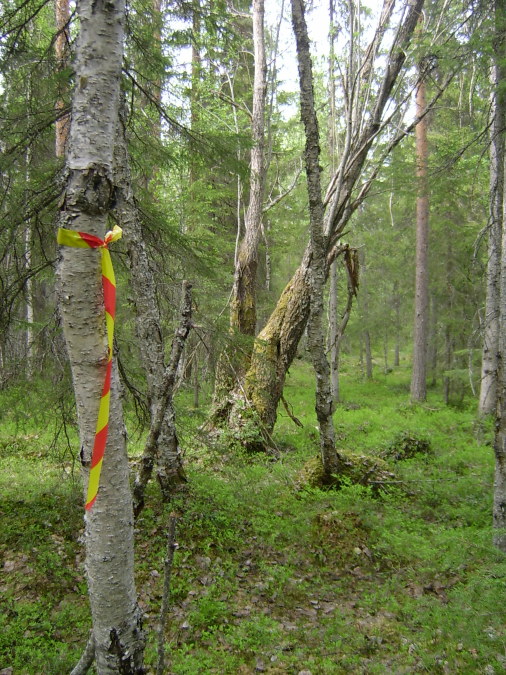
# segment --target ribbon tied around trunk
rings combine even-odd
[[[99,248],[101,255],[101,267],[108,347],[108,353],[105,377],[100,403],[93,448],[92,453],[85,509],[90,510],[97,497],[101,469],[108,435],[110,400],[110,389],[112,366],[114,327],[116,299],[116,282],[110,254],[108,248],[109,244],[121,238],[123,232],[119,226],[115,226],[112,230],[108,232],[103,240],[96,236],[63,228],[59,228],[56,241],[61,245],[79,248]]]

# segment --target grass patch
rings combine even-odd
[[[342,380],[343,401],[334,414],[339,448],[348,453],[385,461],[392,474],[389,489],[376,495],[370,486],[344,483],[338,492],[310,485],[298,490],[298,477],[304,464],[318,453],[311,368],[299,361],[288,377],[285,397],[305,427],[297,428],[281,408],[274,437],[279,457],[220,450],[206,444],[197,428],[206,417],[187,406],[190,393],[182,390],[177,401],[181,440],[186,452],[189,487],[171,506],[181,512],[173,571],[170,619],[166,635],[171,674],[289,674],[310,671],[313,675],[343,673],[498,673],[506,670],[506,610],[504,606],[506,560],[491,544],[491,512],[493,469],[490,426],[475,424],[475,402],[466,400],[457,408],[445,407],[436,390],[430,390],[426,405],[408,404],[409,373],[402,369],[367,383],[353,377],[351,366]],[[83,568],[81,485],[62,437],[55,446],[51,428],[18,412],[3,416],[0,425],[0,553],[3,567],[0,585],[0,668],[12,668],[15,675],[70,672],[87,639],[90,622]],[[160,603],[168,508],[161,506],[157,485],[150,485],[145,509],[137,525],[137,585],[148,636],[146,659],[149,673],[156,664],[155,630]],[[140,441],[135,441],[131,457],[138,456]]]

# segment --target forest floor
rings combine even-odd
[[[198,430],[207,412],[189,410],[190,392],[181,392],[178,399],[181,439],[186,450],[189,487],[168,507],[161,505],[155,484],[137,526],[137,584],[148,637],[146,660],[152,674],[156,663],[156,630],[162,591],[167,524],[170,511],[179,513],[167,637],[168,673],[194,675],[210,673],[229,674],[444,673],[506,673],[506,558],[492,546],[491,513],[493,474],[492,428],[476,423],[476,401],[465,397],[454,406],[444,406],[438,386],[430,390],[427,405],[409,404],[409,373],[404,367],[365,383],[351,362],[341,378],[343,401],[335,415],[339,449],[386,459],[393,477],[380,491],[347,483],[338,491],[325,491],[307,485],[302,477],[304,464],[318,453],[311,368],[299,361],[288,378],[285,397],[304,426],[299,429],[281,408],[274,438],[276,453],[250,456],[236,448],[232,437],[213,447]],[[76,663],[87,639],[90,623],[83,566],[82,533],[82,499],[78,467],[59,440],[51,442],[53,432],[42,411],[16,404],[13,391],[0,393],[0,672],[7,675],[68,673]],[[131,431],[132,464],[141,449],[140,439]],[[400,458],[406,449],[421,450],[410,459]]]

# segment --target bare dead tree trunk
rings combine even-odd
[[[338,333],[338,278],[337,261],[333,261],[330,270],[329,295],[329,321],[330,329],[329,333],[330,353],[331,385],[331,392],[334,409],[339,401],[339,356]],[[335,35],[336,27],[334,22],[335,0],[329,0],[329,79],[328,83],[329,105],[329,132],[328,137],[331,166],[334,174],[337,149],[336,116],[336,105],[335,60]]]
[[[411,385],[411,401],[416,402],[421,402],[426,400],[427,387],[426,383],[427,373],[427,351],[429,308],[428,246],[429,220],[428,167],[427,118],[425,117],[415,126],[417,167],[416,172],[417,184],[416,219],[416,252],[415,309],[413,348],[413,367]],[[426,85],[422,75],[417,89],[416,98],[416,112],[419,117],[426,109]]]
[[[336,260],[330,267],[329,284],[329,310],[328,314],[329,322],[329,345],[330,359],[331,381],[331,392],[334,409],[339,401],[340,394],[339,387],[339,357],[338,334],[338,273]]]
[[[162,322],[156,294],[156,281],[143,235],[141,218],[132,191],[125,133],[123,125],[119,122],[116,134],[114,179],[116,188],[116,199],[114,213],[116,220],[124,228],[131,278],[131,288],[135,309],[135,318],[141,363],[146,375],[149,410],[153,416],[158,405],[161,393],[161,385],[165,369],[164,361],[165,343],[162,331]],[[176,489],[186,480],[176,428],[174,407],[171,398],[164,411],[165,417],[151,455],[147,458],[145,449],[141,466],[150,465],[150,471],[136,477],[134,494],[136,515],[141,511],[144,500],[144,490],[154,466],[164,501],[169,501]]]
[[[332,381],[333,370],[335,366],[338,372],[339,369],[340,350],[343,337],[350,317],[353,304],[353,300],[357,295],[359,280],[359,261],[358,250],[347,248],[344,251],[344,262],[347,278],[347,300],[340,322],[337,314],[335,318],[336,325],[331,334],[332,338],[335,342],[331,346],[331,386],[334,409],[339,400],[339,371],[336,375],[337,389]],[[337,259],[330,267],[337,269]]]
[[[192,308],[191,291],[192,285],[185,280],[183,284],[181,306],[181,319],[173,338],[169,362],[157,384],[157,395],[153,410],[150,429],[133,488],[134,498],[134,512],[137,517],[144,505],[144,497],[145,489],[153,468],[153,458],[159,456],[161,443],[165,440],[162,434],[170,432],[169,440],[176,445],[176,452],[177,460],[180,464],[179,451],[175,426],[175,414],[173,404],[173,396],[178,368],[186,340],[191,327],[191,314]],[[172,496],[174,479],[172,474],[167,475],[164,473],[160,482],[169,491],[168,497]],[[174,460],[172,460],[169,469],[173,470]],[[178,473],[178,484],[182,479]],[[158,476],[160,471],[158,460]]]
[[[107,444],[103,460],[97,499],[85,518],[86,569],[93,626],[93,637],[97,670],[100,675],[143,674],[144,643],[134,579],[133,515],[125,432],[116,363],[113,359],[110,389],[110,407]],[[80,32],[77,45],[77,58],[67,165],[68,176],[60,213],[60,224],[63,228],[104,238],[113,197],[113,149],[119,106],[125,11],[123,0],[98,1],[82,0],[79,4]],[[84,481],[88,482],[90,463],[109,352],[105,323],[99,251],[62,246],[59,270],[59,303],[71,367],[77,407]]]

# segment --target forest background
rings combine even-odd
[[[408,667],[493,672],[504,667],[500,614],[489,611],[456,640],[445,634],[464,605],[472,608],[481,587],[489,601],[504,563],[491,544],[491,450],[479,445],[492,442],[501,457],[501,366],[488,369],[499,379],[498,394],[484,411],[482,357],[491,315],[502,321],[501,308],[489,312],[491,250],[501,256],[498,199],[505,181],[496,175],[505,115],[497,116],[504,94],[497,72],[504,68],[504,6],[500,3],[431,2],[409,40],[395,29],[406,25],[409,5],[340,3],[306,8],[313,45],[313,112],[319,126],[318,161],[328,215],[334,199],[341,218],[326,245],[330,289],[325,292],[325,327],[317,333],[317,283],[309,263],[311,296],[285,355],[282,331],[272,354],[267,332],[309,242],[316,260],[318,230],[306,184],[316,172],[308,162],[309,114],[299,123],[299,93],[288,3],[269,3],[266,22],[262,16],[264,66],[258,49],[260,4],[193,1],[189,3],[132,3],[126,9],[118,139],[115,143],[114,194],[106,208],[108,227],[119,221],[125,233],[113,250],[119,300],[115,323],[115,348],[135,479],[134,502],[145,564],[135,573],[147,590],[143,610],[159,606],[160,589],[153,590],[164,546],[164,525],[170,511],[185,525],[186,551],[177,578],[171,625],[167,628],[175,672],[239,672],[238,668],[292,672],[305,665],[317,671],[385,672]],[[14,672],[60,672],[79,657],[60,624],[78,606],[79,642],[86,642],[86,613],[77,540],[80,494],[72,477],[77,469],[78,424],[61,321],[65,311],[65,270],[55,277],[59,255],[55,223],[68,209],[70,113],[75,82],[83,92],[89,86],[75,66],[79,9],[60,1],[2,5],[0,353],[2,400],[2,461],[6,461],[4,568],[13,578],[2,589],[7,608],[3,657]],[[423,391],[414,390],[410,372],[420,308],[417,302],[417,216],[422,196],[430,205],[426,286]],[[336,419],[331,457],[321,439],[330,415],[315,407],[310,363],[333,390],[327,412]],[[72,526],[50,536],[40,554],[43,523],[61,522],[61,511],[44,490],[56,491],[76,513]],[[254,317],[240,290],[249,231],[254,240]],[[297,559],[319,574],[307,573],[281,617],[262,610],[297,580]],[[58,605],[20,585],[20,578],[51,578],[50,593],[61,586]],[[282,515],[290,510],[306,550],[279,555],[291,535]],[[23,536],[17,519],[35,498],[41,516],[30,536]],[[371,129],[385,82],[400,53],[399,73],[383,103],[378,128]],[[403,590],[387,610],[384,584],[375,598],[370,587],[391,577]],[[470,534],[455,536],[455,528],[470,528],[479,541],[478,551],[451,560]],[[449,468],[464,479],[444,498],[435,476]],[[272,502],[280,483],[289,486],[278,509],[259,514],[253,505]],[[252,367],[277,359],[272,390]],[[299,603],[312,596],[304,617],[314,636],[305,652]],[[424,125],[429,139],[422,160],[414,130]],[[244,573],[250,596],[262,598],[255,609],[241,601]],[[336,598],[348,593],[348,615],[335,617]],[[354,581],[331,591],[336,567]],[[422,622],[426,631],[421,652],[411,633]],[[479,412],[496,414],[496,439]],[[428,563],[446,536],[446,559]],[[94,608],[95,656],[100,661],[96,622],[102,600]],[[407,454],[417,455],[405,469],[392,466]],[[408,489],[410,472],[420,480],[415,496]],[[192,555],[206,582],[192,578]],[[241,513],[242,535],[233,524],[233,509]],[[85,485],[89,470],[81,428]],[[59,494],[54,480],[63,474],[69,477]],[[413,576],[397,578],[404,565],[413,567]],[[148,642],[147,661],[155,664],[155,648]],[[160,485],[145,488],[153,469]],[[256,486],[239,507],[237,495]],[[423,85],[427,100],[420,109],[418,96]],[[255,388],[273,395],[267,405]],[[414,624],[403,625],[407,605]],[[374,611],[359,607],[365,596]],[[356,156],[362,161],[351,182]],[[346,632],[360,625],[358,638]],[[323,650],[314,646],[325,633]]]

